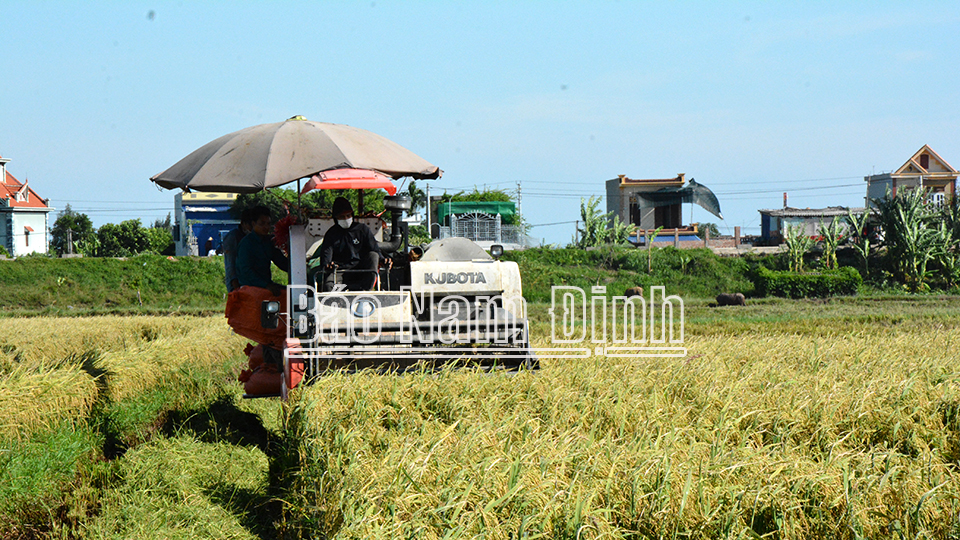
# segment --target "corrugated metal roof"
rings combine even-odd
[[[818,209],[813,209],[809,208],[801,209],[789,207],[780,209],[763,209],[759,210],[760,213],[774,217],[796,217],[807,218],[845,216],[851,212],[855,214],[862,213],[865,209],[862,207],[850,207],[837,206]]]

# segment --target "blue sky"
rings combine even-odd
[[[759,233],[759,208],[779,208],[785,190],[791,206],[863,205],[864,175],[896,168],[926,143],[957,168],[960,164],[960,4],[953,2],[439,2],[0,2],[0,104],[0,155],[12,160],[7,169],[61,209],[67,204],[90,215],[96,225],[139,217],[147,224],[173,210],[173,191],[158,191],[148,179],[213,138],[255,124],[277,122],[299,113],[311,120],[347,124],[385,135],[442,168],[446,174],[432,185],[433,193],[491,187],[513,190],[522,184],[522,209],[537,238],[565,245],[573,235],[575,221],[581,197],[603,194],[603,182],[622,173],[632,178],[666,178],[683,172],[717,193],[726,219],[721,222],[698,207],[684,206],[683,220],[718,222],[724,234],[741,225],[745,234]]]

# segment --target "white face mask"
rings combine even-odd
[[[338,224],[341,228],[346,229],[350,228],[353,222],[353,218],[349,218],[341,219],[336,220],[337,226]]]

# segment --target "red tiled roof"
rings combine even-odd
[[[7,171],[4,180],[0,185],[0,199],[9,199],[8,206],[16,208],[47,208],[48,206],[33,189],[21,183]],[[16,199],[16,194],[25,187],[28,192],[27,202],[23,202]]]

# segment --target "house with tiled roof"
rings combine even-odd
[[[929,201],[935,204],[942,204],[956,194],[957,180],[960,173],[927,145],[926,144],[895,171],[867,176],[863,179],[867,182],[867,201],[872,207],[872,199],[882,199],[888,191],[895,197],[899,190],[920,187],[929,191]]]
[[[21,182],[6,170],[10,159],[0,157],[0,209],[0,243],[10,255],[15,257],[35,253],[46,253],[48,249],[47,231],[48,227],[48,214],[54,210],[48,204],[48,200],[42,198],[28,185],[27,181]]]

